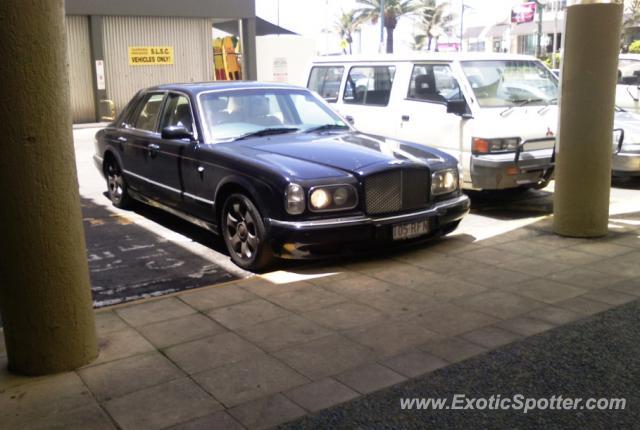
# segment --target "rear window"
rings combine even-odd
[[[379,106],[387,106],[389,102],[390,96],[395,74],[395,66],[373,66],[371,67],[353,67],[349,72],[346,83],[343,99],[344,103],[351,104]]]
[[[309,81],[307,87],[316,92],[328,102],[333,102],[337,101],[344,71],[344,67],[340,66],[324,66],[320,67],[313,67],[311,71]]]

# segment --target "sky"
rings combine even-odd
[[[339,40],[336,36],[323,32],[323,29],[331,28],[342,11],[348,11],[357,6],[356,0],[256,0],[256,12],[259,17],[280,25],[315,41],[319,53],[335,53],[340,51]],[[508,18],[511,5],[523,0],[451,0],[451,8],[460,16],[461,1],[467,6],[464,17],[465,28],[478,25],[490,25]],[[401,52],[410,50],[410,43],[413,35],[416,31],[415,23],[410,19],[403,19],[399,23],[395,33],[395,52]],[[367,25],[363,28],[361,42],[356,38],[354,45],[356,51],[360,50],[365,53],[372,53],[377,52],[379,45],[379,27]]]

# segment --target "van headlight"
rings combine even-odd
[[[330,185],[311,188],[309,192],[309,209],[313,212],[318,212],[346,210],[352,209],[356,207],[358,203],[358,197],[356,189],[351,185]]]
[[[453,192],[457,190],[459,185],[459,178],[457,169],[446,169],[437,171],[432,174],[431,190],[431,194],[435,196],[441,195]]]
[[[472,154],[479,154],[500,153],[509,152],[515,152],[520,144],[520,138],[505,138],[487,139],[474,137],[472,140]]]
[[[286,212],[292,215],[298,215],[303,213],[305,209],[305,195],[303,187],[297,184],[293,183],[289,184],[285,192]]]

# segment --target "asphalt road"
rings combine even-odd
[[[311,429],[485,429],[640,429],[640,396],[638,389],[640,382],[640,300],[584,320],[558,328],[436,371],[427,375],[282,426],[281,429],[303,430]],[[400,398],[445,398],[451,401],[457,393],[469,398],[477,399],[500,395],[502,399],[520,394],[527,398],[537,399],[558,396],[583,399],[582,404],[589,398],[625,398],[626,402],[625,410],[535,410],[525,413],[521,410],[401,410]]]

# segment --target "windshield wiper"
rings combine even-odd
[[[547,109],[550,105],[555,104],[557,104],[558,99],[557,98],[554,98],[547,100],[545,106],[544,106],[536,113],[540,114]]]
[[[349,126],[342,124],[344,125],[334,124],[326,124],[320,126],[314,127],[304,130],[305,133],[309,133],[325,131],[336,130],[342,130],[349,129]]]
[[[253,137],[260,137],[269,135],[273,135],[289,133],[301,130],[299,128],[291,127],[270,127],[272,128],[267,128],[252,132],[247,133],[240,136],[234,139],[234,141],[242,140]]]
[[[529,99],[524,99],[510,100],[515,103],[517,104],[514,105],[509,107],[500,113],[501,116],[504,116],[516,107],[522,107],[527,105],[531,103],[544,101],[544,99],[538,98],[531,98]]]

